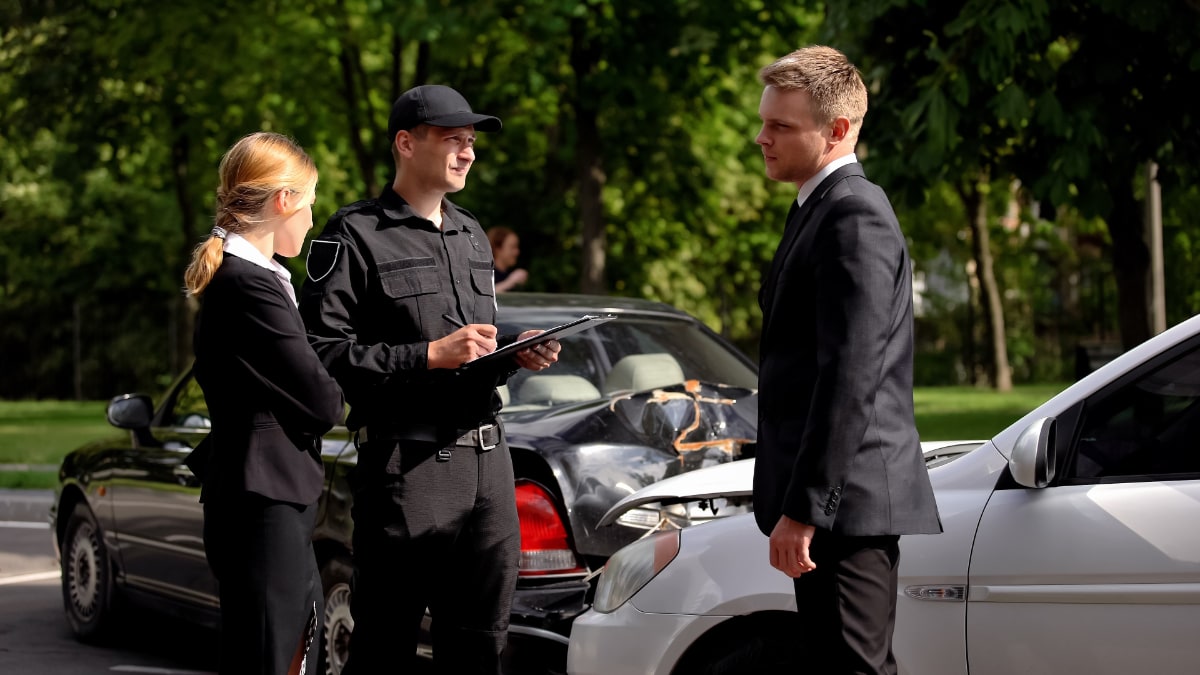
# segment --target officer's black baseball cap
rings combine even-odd
[[[390,114],[388,127],[389,137],[394,141],[396,134],[402,130],[410,130],[420,124],[425,124],[442,127],[461,127],[471,125],[478,131],[499,131],[502,126],[501,120],[496,117],[473,112],[467,100],[458,92],[450,87],[441,85],[420,85],[405,92],[395,101]]]

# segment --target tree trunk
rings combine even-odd
[[[600,161],[597,125],[595,111],[578,111],[576,122],[579,145],[576,154],[576,171],[579,188],[579,203],[582,232],[581,292],[591,294],[603,294],[607,291],[605,279],[606,251],[607,246],[601,190],[605,179]]]
[[[963,364],[967,383],[974,385],[978,383],[977,376],[979,369],[976,354],[976,329],[975,320],[976,298],[976,289],[977,283],[973,283],[971,278],[967,279],[967,298],[965,316],[965,325],[962,331],[963,341]]]
[[[81,303],[77,296],[73,304],[72,356],[73,372],[73,392],[74,400],[83,401],[82,354],[82,332]]]
[[[199,239],[195,226],[197,215],[196,205],[189,188],[190,140],[184,127],[186,119],[182,111],[173,108],[170,115],[173,137],[172,150],[172,173],[176,198],[180,213],[183,236],[179,259],[183,262],[182,270],[190,263],[193,250]],[[168,320],[176,320],[175,340],[168,347],[168,364],[172,373],[180,373],[190,360],[192,353],[192,338],[195,315],[198,310],[198,302],[193,298],[184,298],[181,294],[172,304],[180,309],[172,316],[168,316]]]
[[[394,102],[403,91],[401,88],[401,84],[403,68],[403,41],[398,33],[394,33],[391,44],[391,51],[392,63],[390,75],[390,88],[391,94],[389,99],[389,103]]]
[[[427,41],[419,41],[418,48],[417,59],[415,69],[413,86],[416,86],[428,83],[431,67],[431,44]]]
[[[375,177],[375,154],[366,147],[363,138],[363,128],[360,118],[360,100],[370,104],[365,92],[360,95],[357,74],[361,67],[357,50],[348,43],[348,36],[344,35],[341,50],[338,57],[342,79],[342,92],[349,130],[349,140],[357,162],[364,190],[364,196],[373,197],[379,193],[379,186]]]
[[[979,188],[987,184],[988,176],[984,173],[977,178],[978,183],[960,186],[960,195],[967,210],[972,237],[973,255],[976,263],[975,268],[979,286],[986,331],[991,345],[992,357],[989,372],[992,382],[998,391],[1006,392],[1012,389],[1011,371],[1007,357],[1006,332],[1001,295],[995,278],[988,226],[988,212],[986,196]]]
[[[1112,241],[1112,260],[1117,289],[1118,319],[1121,336],[1122,347],[1127,350],[1147,340],[1151,336],[1147,300],[1150,263],[1149,251],[1144,239],[1144,230],[1140,211],[1133,197],[1131,183],[1134,174],[1130,171],[1124,180],[1108,180],[1109,190],[1114,200],[1112,215],[1106,220]]]
[[[606,178],[603,170],[595,102],[588,89],[588,83],[599,56],[586,37],[587,25],[585,19],[572,20],[571,62],[576,81],[574,107],[577,144],[575,155],[576,171],[579,193],[580,218],[582,227],[581,292],[600,295],[607,291],[605,277],[606,236],[602,198],[602,188]]]

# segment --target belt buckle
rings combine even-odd
[[[484,432],[495,428],[496,424],[486,423],[478,426],[477,429],[480,450],[484,452],[490,451],[497,447],[498,443],[487,444],[484,439]]]

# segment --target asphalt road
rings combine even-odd
[[[121,633],[102,645],[83,644],[75,639],[64,619],[59,571],[48,523],[48,512],[52,499],[52,492],[0,489],[0,675],[97,675],[105,673],[138,673],[146,675],[215,675],[217,667],[217,633],[169,617],[143,612],[128,618]],[[413,675],[426,675],[432,667],[428,662],[419,662]]]
[[[59,573],[46,517],[51,498],[48,492],[0,490],[0,673],[16,675],[94,675],[104,673],[136,673],[166,675],[202,675],[215,673],[216,636],[210,632],[161,617],[130,620],[125,631],[108,645],[84,645],[74,639],[63,616]]]

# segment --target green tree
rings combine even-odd
[[[1141,167],[1148,161],[1158,161],[1165,190],[1178,184],[1179,171],[1197,155],[1196,109],[1187,96],[1200,82],[1200,12],[1168,2],[1126,3],[1115,0],[1057,3],[1034,0],[1007,2],[976,0],[960,5],[919,2],[877,2],[830,6],[826,30],[856,36],[888,110],[903,111],[884,125],[895,132],[884,152],[899,152],[917,171],[906,174],[920,179],[973,175],[972,167],[986,168],[993,177],[1016,176],[1045,206],[1073,206],[1086,217],[1101,216],[1111,236],[1122,340],[1127,348],[1149,337],[1146,297],[1148,263],[1137,184]],[[897,170],[898,183],[915,184]]]
[[[849,52],[860,57],[860,66],[876,89],[867,129],[867,162],[883,183],[893,188],[900,199],[910,205],[923,198],[927,184],[945,181],[952,185],[963,206],[966,230],[970,232],[974,268],[989,351],[989,380],[999,390],[1008,391],[1012,384],[1002,289],[995,270],[992,230],[996,225],[993,186],[1008,184],[1013,179],[1006,162],[1020,142],[1032,116],[1021,90],[1013,84],[1007,64],[1037,44],[1031,28],[1045,21],[1045,6],[1040,0],[1013,3],[971,2],[964,4],[912,2],[876,2],[830,6],[824,31],[855,45]]]
[[[317,219],[341,205],[376,193],[391,178],[391,162],[383,134],[391,101],[403,88],[423,82],[449,82],[507,122],[503,133],[483,138],[471,188],[459,196],[487,225],[509,225],[533,253],[534,288],[590,288],[645,295],[684,306],[744,345],[753,345],[758,311],[750,294],[775,240],[787,191],[766,185],[753,138],[758,87],[753,73],[763,63],[792,47],[785,36],[799,35],[816,21],[780,2],[740,1],[726,8],[685,0],[650,5],[620,0],[453,4],[315,0],[236,4],[187,0],[171,5],[148,0],[5,4],[7,22],[0,51],[0,113],[9,132],[0,144],[0,162],[8,169],[0,195],[1,310],[13,342],[5,342],[5,354],[31,354],[0,394],[62,392],[73,382],[81,395],[106,395],[115,389],[111,372],[144,383],[170,376],[189,356],[191,308],[182,301],[180,278],[192,248],[208,232],[217,159],[240,134],[265,128],[294,135],[316,159],[321,171]],[[36,353],[8,350],[34,325]],[[69,260],[75,268],[53,267],[46,259]],[[303,260],[292,260],[292,271],[303,273]]]

